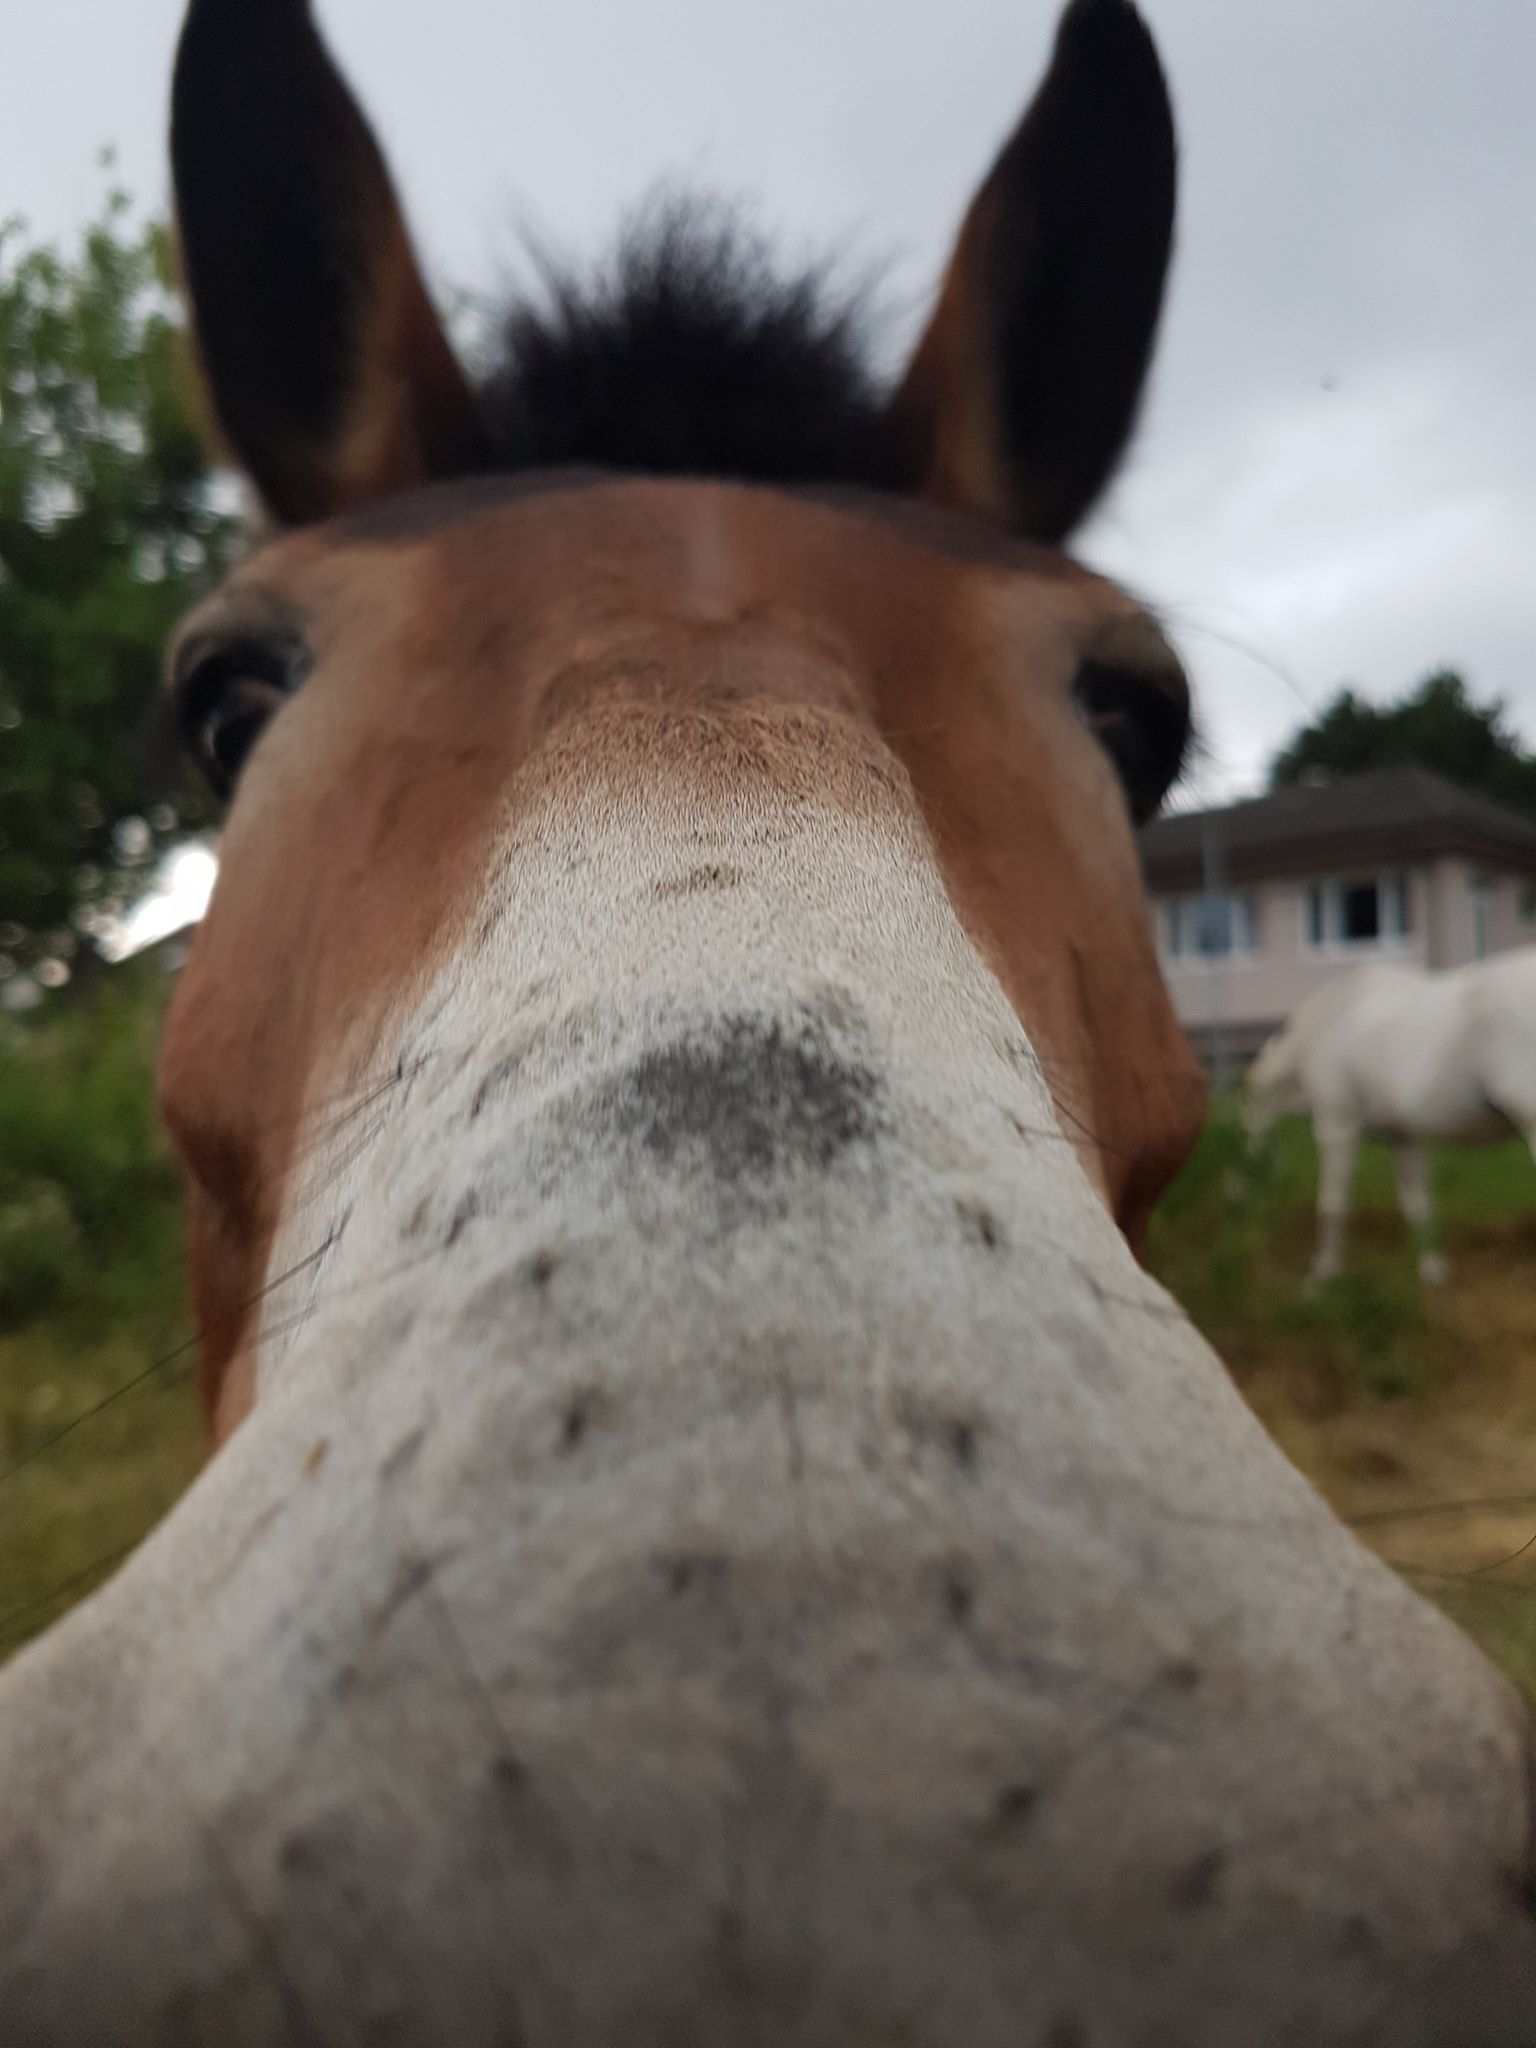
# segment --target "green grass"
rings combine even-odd
[[[124,974],[80,1008],[56,1003],[38,1017],[0,1021],[0,1657],[90,1588],[171,1504],[196,1469],[202,1435],[192,1383],[178,1179],[155,1119],[152,1089],[153,1052],[165,999],[164,980],[148,967]]]
[[[1305,1285],[1313,1244],[1317,1160],[1309,1129],[1301,1121],[1282,1124],[1256,1160],[1248,1158],[1234,1103],[1218,1102],[1195,1155],[1154,1219],[1147,1262],[1207,1335],[1276,1437],[1346,1517],[1405,1506],[1403,1519],[1364,1531],[1392,1561],[1425,1567],[1407,1574],[1504,1665],[1536,1703],[1536,1564],[1514,1555],[1536,1530],[1536,1163],[1521,1142],[1480,1150],[1440,1148],[1433,1163],[1437,1213],[1453,1274],[1444,1290],[1421,1287],[1411,1235],[1397,1210],[1390,1152],[1367,1145],[1361,1158],[1345,1272],[1315,1293]],[[1414,1516],[1413,1507],[1527,1494],[1532,1504],[1495,1516]]]
[[[1318,1162],[1309,1126],[1297,1119],[1282,1123],[1255,1156],[1249,1156],[1234,1103],[1217,1102],[1194,1157],[1154,1217],[1147,1262],[1220,1349],[1228,1339],[1245,1352],[1255,1337],[1306,1337],[1321,1365],[1349,1372],[1380,1397],[1408,1394],[1423,1386],[1434,1371],[1439,1341],[1416,1270],[1415,1247],[1397,1209],[1391,1157],[1385,1145],[1365,1145],[1358,1170],[1349,1254],[1343,1275],[1313,1293],[1304,1284],[1311,1253]],[[1437,1218],[1447,1242],[1502,1233],[1510,1238],[1510,1258],[1520,1258],[1519,1232],[1536,1214],[1536,1162],[1523,1142],[1479,1150],[1437,1149],[1433,1168]]]

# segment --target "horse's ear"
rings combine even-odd
[[[288,525],[323,518],[397,489],[479,467],[485,453],[475,402],[428,298],[384,161],[372,133],[319,38],[307,0],[191,0],[179,47],[173,88],[172,151],[181,258],[208,395],[218,426],[276,518]]]
[[[1176,188],[1175,135],[1166,86],[1151,36],[1130,0],[1072,0],[1063,17],[1049,76],[969,209],[933,318],[890,409],[891,482],[994,517],[1022,536],[1055,543],[1073,530],[1106,486],[1130,437],[1150,361],[1170,255]]]

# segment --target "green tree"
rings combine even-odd
[[[1524,749],[1501,699],[1476,702],[1458,672],[1437,671],[1397,701],[1377,707],[1349,688],[1341,690],[1312,725],[1302,730],[1277,756],[1271,767],[1271,786],[1279,788],[1319,775],[1342,776],[1390,766],[1415,765],[1435,771],[1494,800],[1536,817],[1536,757]]]
[[[163,225],[136,223],[127,196],[112,189],[73,249],[34,244],[18,219],[0,224],[0,974],[70,948],[77,933],[111,910],[181,822],[160,794],[145,738],[166,632],[233,550],[237,524],[221,506],[194,420],[169,277],[169,238]]]

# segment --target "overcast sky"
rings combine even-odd
[[[1173,81],[1186,151],[1181,244],[1157,381],[1133,463],[1079,550],[1166,608],[1197,681],[1211,755],[1196,790],[1213,795],[1252,784],[1272,748],[1343,679],[1385,696],[1446,661],[1463,665],[1478,690],[1503,694],[1536,737],[1536,0],[1144,0]],[[838,245],[886,264],[895,333],[915,322],[969,192],[1039,76],[1054,19],[1044,0],[782,0],[322,0],[322,18],[380,128],[437,283],[483,289],[505,275],[521,225],[575,251],[599,251],[623,206],[668,172],[752,198],[792,253]],[[0,213],[19,211],[47,233],[69,233],[100,191],[92,153],[115,142],[126,182],[155,204],[166,192],[161,128],[179,0],[43,0],[10,10],[0,82]]]

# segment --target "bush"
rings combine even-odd
[[[83,1267],[81,1238],[63,1190],[50,1182],[37,1182],[28,1190],[0,1203],[0,1330],[14,1330],[60,1306]]]
[[[179,1180],[156,1120],[152,1082],[154,1050],[166,995],[164,978],[146,963],[127,969],[80,1007],[55,1000],[38,1013],[0,1025],[0,1330],[19,1331],[38,1318],[62,1316],[81,1341],[103,1335],[140,1309],[179,1298]]]
[[[59,997],[25,1018],[0,1021],[0,1660],[86,1590],[166,1511],[196,1469],[201,1446],[182,1260],[179,1179],[156,1122],[152,1063],[169,985],[150,963],[122,968],[86,1002]]]

